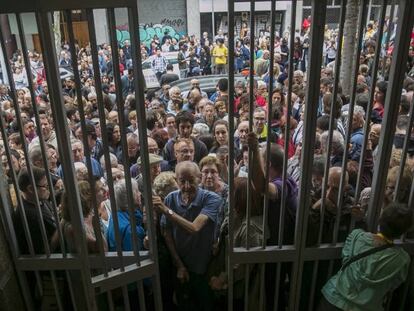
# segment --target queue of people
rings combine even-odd
[[[288,115],[287,38],[276,38],[275,71],[269,72],[269,42],[265,37],[255,48],[256,60],[244,59],[251,47],[245,28],[245,36],[236,41],[236,71],[240,71],[252,62],[259,79],[254,81],[253,95],[247,82],[236,82],[233,102],[229,102],[229,84],[226,76],[228,52],[225,37],[217,37],[211,51],[208,34],[199,41],[191,37],[185,42],[164,37],[159,43],[155,38],[149,49],[141,44],[141,54],[154,54],[153,67],[158,79],[163,82],[161,92],[146,97],[146,130],[138,125],[129,41],[123,44],[120,68],[128,71],[122,78],[122,99],[116,98],[110,47],[103,45],[98,51],[103,89],[103,102],[98,102],[90,61],[92,50],[81,49],[77,59],[82,78],[82,102],[77,101],[73,78],[64,80],[62,85],[75,173],[78,182],[88,253],[117,250],[148,249],[148,224],[153,221],[156,229],[163,302],[165,310],[210,310],[225,309],[227,288],[234,285],[235,307],[244,308],[244,287],[249,289],[249,310],[257,309],[260,289],[260,269],[258,264],[234,267],[234,284],[228,284],[225,256],[230,214],[234,216],[234,247],[284,244],[291,245],[294,240],[301,172],[300,163],[306,104],[306,45],[308,26],[304,30],[305,39],[295,38],[295,66],[292,89],[292,112]],[[340,216],[338,242],[344,242],[344,266],[325,284],[317,282],[315,306],[322,310],[380,310],[385,295],[403,283],[408,274],[409,258],[406,252],[394,246],[393,241],[411,228],[412,210],[407,207],[413,178],[414,164],[414,132],[409,131],[409,113],[414,91],[414,80],[407,73],[401,98],[393,151],[388,172],[385,196],[378,233],[365,233],[368,201],[371,191],[374,164],[377,160],[388,76],[372,77],[370,55],[375,33],[367,35],[360,63],[353,120],[348,120],[350,98],[339,89],[338,98],[333,99],[333,70],[328,64],[334,60],[335,35],[329,36],[325,65],[321,70],[320,93],[310,197],[307,246],[317,245],[319,230],[322,226],[322,242],[331,244],[338,212]],[[26,85],[16,83],[17,97],[14,102],[7,86],[0,85],[0,102],[6,137],[2,137],[1,151],[3,170],[9,178],[10,201],[15,208],[14,224],[22,254],[29,254],[31,250],[25,238],[23,219],[12,180],[14,171],[23,197],[23,206],[34,244],[34,253],[61,252],[57,233],[59,226],[63,229],[65,250],[78,252],[68,198],[68,189],[63,188],[64,177],[47,83],[38,73],[34,104]],[[265,301],[268,308],[273,309],[275,289],[279,289],[278,309],[283,310],[287,306],[291,265],[283,262],[276,285],[276,264],[266,264]],[[218,81],[216,92],[209,94],[200,88],[200,81],[194,76],[187,92],[169,84],[175,79],[212,72],[225,75]],[[181,77],[174,77],[161,52],[177,49]],[[403,138],[410,135],[407,161],[396,193],[398,171],[402,155]],[[154,218],[150,219],[142,196],[145,181],[151,184]],[[250,182],[254,188],[250,222],[246,221],[246,194]],[[35,193],[38,197],[46,230],[45,242],[37,219]],[[323,171],[327,157],[330,164],[326,196],[322,198]],[[150,180],[143,179],[143,152],[149,152]],[[263,201],[268,188],[269,209],[265,231],[263,227]],[[330,110],[335,118],[330,151],[327,155]],[[368,95],[371,88],[375,88],[372,114],[367,116]],[[15,106],[19,105],[24,137],[19,136]],[[148,150],[141,150],[138,133],[146,131]],[[302,305],[307,308],[309,284],[303,282]],[[344,160],[346,134],[349,129],[351,133],[349,157]],[[355,200],[358,173],[362,176],[362,195]],[[229,109],[235,112],[236,129],[229,129]],[[82,131],[79,108],[82,104],[86,121],[86,132]],[[378,247],[383,249],[354,260],[356,254]],[[229,193],[229,170],[234,170],[234,193]],[[283,181],[283,157],[288,157],[288,177]],[[66,52],[62,52],[61,66],[72,66]],[[126,172],[129,172],[133,201],[129,201]],[[108,174],[112,175],[114,185],[112,201],[108,185]],[[344,192],[338,193],[342,173],[346,174]],[[322,262],[317,276],[322,279],[328,274]],[[229,148],[234,149],[235,163],[228,163]],[[264,161],[269,161],[269,180],[265,179]],[[4,148],[6,143],[10,147],[11,168]],[[128,149],[122,149],[121,135],[124,131]],[[109,150],[110,171],[106,165],[104,150]],[[312,276],[312,270],[305,266],[303,278]],[[40,56],[33,53],[28,57],[34,62],[40,62]],[[361,158],[364,139],[368,139],[365,157]],[[229,196],[234,198],[234,211],[229,211]],[[371,125],[367,138],[363,130],[367,121]],[[44,143],[47,159],[43,159],[40,144]],[[285,181],[286,202],[280,202]],[[264,147],[267,139],[272,143],[268,154]],[[283,204],[284,210],[281,231],[279,216]],[[99,110],[105,113],[105,124],[101,124]],[[33,170],[34,186],[30,181],[29,164]],[[145,292],[150,296],[152,284],[148,281]],[[269,75],[275,76],[275,85],[269,86]],[[88,165],[95,183],[89,184]],[[39,114],[40,124],[36,124],[34,106]],[[120,100],[124,101],[124,111],[117,110]],[[235,146],[229,146],[230,135],[235,137]],[[360,161],[364,162],[363,172],[357,172]],[[94,219],[99,221],[99,233],[93,225]],[[342,207],[337,205],[339,195],[343,196]],[[52,176],[53,185],[48,184],[47,173]],[[122,238],[118,246],[116,229]],[[245,285],[246,272],[251,281]],[[25,146],[30,163],[26,163]],[[127,212],[132,204],[134,214]],[[285,137],[286,126],[291,134]],[[346,172],[341,172],[345,160]],[[323,221],[321,206],[325,206]],[[287,141],[288,153],[283,152]],[[253,129],[249,133],[249,120]],[[253,119],[249,119],[251,108]]]

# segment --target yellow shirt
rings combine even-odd
[[[222,47],[216,46],[213,50],[213,55],[215,58],[215,64],[226,64],[227,62],[228,48],[223,45]]]

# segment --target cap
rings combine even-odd
[[[149,153],[149,161],[150,165],[153,164],[157,164],[162,162],[163,160],[163,158],[155,154],[151,153]],[[141,157],[139,157],[137,161],[137,164],[139,165],[143,164],[141,162]]]
[[[95,126],[96,125],[100,123],[100,119],[98,118],[93,118],[92,117],[91,122],[93,122]]]

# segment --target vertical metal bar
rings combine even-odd
[[[343,37],[347,0],[342,0],[340,13],[339,28],[338,38],[339,38],[335,61],[333,94],[330,109],[330,116],[328,134],[328,138],[325,164],[321,198],[320,221],[317,244],[319,246],[321,242],[323,232],[327,186],[330,164],[330,157],[335,118],[334,114],[338,93],[338,89],[340,69],[342,53]],[[315,290],[316,288],[317,274],[319,267],[319,261],[315,261],[313,265],[312,279],[309,306],[309,310],[313,310]]]
[[[140,311],[146,311],[145,295],[144,294],[143,281],[141,280],[137,282],[138,288],[138,296]]]
[[[289,301],[289,310],[298,310],[299,306],[304,250],[306,243],[307,220],[308,216],[310,198],[308,194],[311,188],[311,181],[316,124],[319,94],[319,90],[320,70],[322,62],[322,48],[326,15],[326,0],[312,0],[312,12],[313,20],[311,26],[310,63],[307,72],[307,76],[308,86],[306,92],[306,104],[304,128],[304,142],[302,150],[302,154],[307,155],[301,158],[301,174],[299,196],[299,203],[296,218],[296,223],[295,246],[297,250],[297,256],[293,264],[293,271],[291,281]],[[312,72],[312,80],[310,74]]]
[[[6,143],[4,145],[4,146],[9,167],[12,173],[12,181],[16,193],[18,204],[18,209],[20,209],[25,237],[28,247],[29,254],[34,257],[35,253],[34,248],[25,211],[20,190],[18,185],[17,176],[12,164],[10,152],[10,146]],[[17,242],[11,215],[8,215],[8,222],[10,225],[11,236],[14,242],[13,242],[16,258],[22,253]],[[27,282],[24,273],[17,269],[19,278],[23,289],[27,289]],[[0,117],[0,130],[4,141],[7,142],[7,137],[5,130],[4,121],[2,117]],[[0,43],[4,57],[7,59],[7,54],[5,48],[5,43],[2,31],[0,29]],[[32,307],[30,294],[29,296],[28,291],[24,290],[24,294],[26,305]],[[35,272],[36,281],[38,288],[42,290],[42,284],[39,272]],[[8,61],[6,61],[6,76],[11,78],[11,69]],[[12,93],[14,102],[17,104],[15,92]],[[9,78],[10,87],[14,83],[13,79]],[[5,208],[6,215],[11,211]],[[0,114],[2,114],[1,105],[0,107]]]
[[[106,277],[108,274],[108,268],[105,261],[104,240],[102,237],[101,227],[99,221],[99,216],[98,205],[96,201],[96,192],[91,160],[91,153],[89,147],[86,127],[86,123],[81,88],[81,84],[79,72],[77,64],[77,59],[75,45],[74,46],[75,40],[72,19],[72,14],[70,10],[66,10],[64,13],[66,17],[69,40],[69,44],[75,82],[76,94],[81,122],[82,136],[86,161],[86,165],[88,170],[88,179],[90,184],[92,195],[92,204],[94,209],[93,226],[99,250],[99,256],[101,260],[104,274]]]
[[[10,146],[6,143],[4,146],[6,153],[8,164],[12,173],[12,179],[17,198],[18,202],[17,209],[20,209],[22,218],[24,232],[28,247],[29,253],[32,257],[35,255],[32,238],[31,237],[29,227],[27,220],[26,215],[24,208],[20,189],[19,188],[16,173],[13,167],[10,152]],[[2,135],[3,141],[7,141],[7,135],[5,131],[4,119],[1,116],[0,121],[0,130]],[[21,253],[20,247],[18,244],[17,239],[14,239],[14,246],[16,250],[16,256],[18,257]],[[12,220],[11,215],[9,220],[10,226],[14,233],[11,237],[16,237]],[[5,209],[5,211],[10,212],[10,209]],[[2,113],[2,110],[0,106],[0,113]]]
[[[411,189],[409,199],[408,206],[413,206],[414,204],[414,181],[411,186]]]
[[[211,0],[212,17],[212,38],[214,41],[215,33],[215,18],[214,13],[215,15],[214,2],[216,0]]]
[[[51,20],[51,15],[47,12],[37,12],[36,16],[44,57],[46,74],[51,101],[53,102],[52,109],[56,126],[56,133],[59,138],[58,143],[63,171],[65,176],[64,181],[65,189],[71,189],[68,193],[72,214],[72,224],[77,235],[76,236],[79,250],[78,257],[81,262],[81,275],[83,288],[86,299],[86,306],[87,310],[96,310],[96,302],[94,298],[94,292],[91,283],[91,277],[86,244],[86,238],[84,231],[83,217],[80,202],[78,189],[76,185],[76,179],[74,175],[72,154],[70,146],[68,129],[66,119],[66,115],[64,109],[62,92],[60,86],[60,76],[58,71],[57,60],[55,53],[54,37],[52,33]]]
[[[119,228],[118,211],[116,204],[114,192],[114,186],[109,151],[109,144],[107,134],[106,119],[104,109],[101,104],[103,101],[103,97],[97,53],[98,49],[96,41],[96,35],[93,11],[92,9],[87,9],[86,12],[88,25],[90,45],[91,44],[93,68],[96,92],[98,103],[98,108],[99,116],[102,132],[102,136],[104,151],[105,165],[110,196],[110,200],[112,212],[112,218],[114,225],[114,232],[116,244],[116,249],[120,262],[120,270],[124,272],[124,263],[122,249],[122,242]],[[114,64],[114,68],[119,64]]]
[[[259,311],[264,310],[265,304],[265,270],[266,266],[265,264],[261,264],[260,267],[260,290],[259,307]]]
[[[399,168],[397,180],[394,192],[394,200],[398,202],[400,200],[399,199],[398,195],[403,174],[405,167],[408,151],[408,146],[409,140],[411,137],[411,133],[413,125],[414,119],[414,97],[412,98],[411,105],[409,115],[410,116],[409,123],[409,124],[406,130],[406,135],[404,139],[403,149],[402,154],[402,156]]]
[[[53,184],[48,165],[46,150],[44,142],[43,136],[40,125],[40,120],[34,92],[33,78],[29,59],[27,53],[28,50],[24,34],[24,30],[21,18],[21,14],[16,14],[16,18],[21,45],[23,58],[26,65],[25,68],[29,86],[30,93],[32,104],[32,108],[34,112],[35,120],[36,124],[38,125],[37,130],[42,157],[44,167],[47,173],[46,175],[49,189],[50,193],[50,197],[52,204],[54,217],[58,222],[59,218],[57,211],[57,204]],[[57,229],[58,230],[60,249],[63,255],[66,256],[66,252],[63,235],[60,225]]]
[[[271,0],[271,10],[270,14],[271,18],[270,49],[269,77],[269,82],[268,105],[267,121],[268,129],[268,133],[270,133],[270,128],[273,116],[271,114],[273,104],[272,101],[272,96],[274,85],[274,77],[273,73],[274,67],[274,48],[275,34],[276,0]],[[270,158],[266,156],[266,160],[264,164],[265,176],[266,183],[265,184],[264,206],[263,217],[263,236],[266,237],[267,235],[267,230],[269,202],[268,193],[269,195],[269,164]],[[266,145],[266,155],[270,154],[270,138],[268,134]],[[262,247],[265,250],[267,241],[263,238]]]
[[[13,77],[11,73],[10,62],[5,62],[6,66],[6,70],[8,77],[11,92],[11,96],[14,103],[15,114],[19,130],[19,132],[22,143],[26,163],[30,163],[28,155],[28,147],[25,138],[22,125],[20,109],[19,105],[17,101],[16,90]],[[33,174],[32,167],[28,164],[27,168],[29,176],[30,182],[33,188],[35,205],[38,218],[42,241],[43,242],[45,254],[49,257],[51,252],[50,251],[50,246],[48,241],[42,213],[36,185]],[[0,40],[2,47],[3,51],[3,55],[7,58],[7,53],[3,35],[2,31],[0,31]],[[7,137],[4,142],[7,144]],[[22,205],[22,212],[24,208]]]
[[[348,146],[351,138],[352,126],[353,112],[355,105],[356,92],[357,80],[359,69],[359,64],[358,60],[360,59],[361,49],[362,40],[364,35],[364,21],[366,20],[367,8],[367,0],[363,0],[361,4],[360,12],[360,16],[358,28],[358,36],[356,48],[356,53],[353,71],[353,82],[348,114],[348,125],[346,133],[345,141],[345,145],[342,162],[342,167],[341,176],[337,200],[337,216],[336,214],[332,243],[336,243],[337,241],[340,222],[341,216],[341,210],[343,202],[344,194],[343,196],[345,185],[345,179],[347,172],[348,148],[345,146]],[[328,275],[331,275],[333,261],[330,262]]]
[[[122,286],[122,294],[124,302],[124,310],[129,311],[131,310],[129,301],[129,297],[128,292],[126,284],[125,286]]]
[[[134,75],[134,82],[137,105],[136,108],[138,120],[139,132],[139,138],[141,150],[148,150],[148,143],[146,133],[146,116],[143,83],[140,82],[144,80],[142,72],[141,54],[138,48],[140,43],[138,12],[136,4],[128,8],[128,21],[130,26],[131,38],[131,47]],[[141,154],[143,166],[144,192],[143,191],[144,203],[148,210],[148,219],[154,219],[153,216],[152,194],[150,181],[149,158],[148,153]],[[147,230],[148,230],[150,249],[149,253],[151,258],[154,262],[158,262],[157,238],[154,223],[155,222],[149,221]],[[154,295],[155,309],[159,311],[163,310],[162,305],[161,290],[158,265],[155,265],[154,278]]]
[[[55,292],[56,300],[58,307],[58,308],[60,311],[63,310],[63,307],[61,299],[60,294],[56,277],[55,271],[51,270],[53,271],[50,271],[51,276],[52,280],[53,287]]]
[[[227,0],[228,13],[227,17],[229,34],[228,43],[229,48],[228,49],[229,79],[229,159],[228,166],[229,168],[233,167],[234,159],[234,0]],[[233,310],[233,267],[232,261],[233,247],[233,216],[234,200],[232,195],[229,195],[228,199],[229,203],[228,207],[229,219],[229,232],[227,241],[223,241],[227,244],[226,250],[227,254],[226,258],[227,274],[228,279],[227,280],[228,288],[227,309],[231,311]],[[234,192],[234,170],[229,169],[229,178],[228,182],[230,194]]]
[[[131,176],[129,167],[130,167],[127,150],[128,150],[127,141],[127,137],[124,109],[124,102],[122,94],[122,88],[120,76],[119,62],[118,43],[116,36],[116,24],[114,10],[112,7],[111,9],[107,9],[107,19],[109,31],[113,62],[114,78],[116,90],[116,102],[118,111],[119,125],[121,133],[121,142],[123,151],[123,164],[126,169],[124,170],[128,201],[128,209],[130,220],[133,251],[138,265],[140,265],[139,244],[136,227],[136,218],[134,214],[135,207],[134,204],[134,199],[132,191]]]
[[[228,274],[228,310],[233,311],[233,266],[232,261],[234,232],[233,231],[233,219],[234,197],[230,194],[234,193],[234,170],[232,169],[235,157],[234,150],[234,130],[235,126],[234,121],[234,48],[235,44],[234,39],[234,0],[227,0],[228,8],[228,58],[229,70],[228,74],[229,96],[229,107],[228,111],[229,117],[229,137],[228,141],[229,147],[229,155],[228,161],[229,173],[228,183],[229,187],[228,208],[229,220],[228,240],[223,242],[227,243],[226,252],[226,263]]]
[[[229,247],[229,242],[230,238],[228,238],[226,242],[226,246],[227,246],[225,254],[227,259],[226,262],[226,271],[228,271],[228,291],[227,306],[229,311],[233,311],[233,302],[234,282],[234,273],[231,256],[232,258],[232,255],[233,249]],[[230,234],[230,227],[229,225],[229,236]],[[229,224],[231,220],[229,218]]]
[[[379,150],[378,159],[375,164],[371,196],[369,205],[367,222],[368,226],[368,230],[374,232],[377,226],[378,217],[381,209],[387,175],[388,171],[383,169],[388,166],[391,155],[391,151],[393,146],[393,140],[398,113],[399,109],[399,105],[392,104],[400,100],[401,92],[401,87],[405,72],[405,67],[408,55],[408,49],[410,41],[410,34],[413,24],[414,2],[410,1],[399,1],[399,13],[395,44],[395,48],[391,66],[390,75],[391,78],[385,100],[385,105],[384,118],[382,123],[384,126],[381,131],[379,145],[383,147]]]
[[[404,283],[403,287],[403,291],[402,298],[400,304],[399,311],[404,311],[404,309],[406,302],[410,285],[410,275],[412,278],[413,272],[413,261],[411,261],[408,273],[408,277],[409,276]],[[412,297],[411,298],[412,300]]]
[[[249,272],[250,264],[246,264],[244,265],[245,269],[244,288],[244,311],[248,311],[249,309],[249,286],[250,274]]]
[[[6,202],[7,194],[4,185],[7,185],[7,181],[2,180],[5,176],[2,166],[0,166],[0,213],[2,222],[6,233],[9,232],[8,237],[11,253],[15,263],[19,254],[19,246],[17,242],[16,235],[13,225],[11,211],[9,207],[10,202]],[[32,311],[33,307],[32,299],[28,285],[26,276],[24,272],[17,268],[16,271],[22,291],[22,293],[27,310]],[[4,134],[3,119],[4,118],[0,117],[0,127],[2,134]],[[36,280],[39,283],[40,278],[38,272],[35,272]],[[15,190],[19,201],[21,201],[20,193]],[[12,173],[15,179],[15,173],[11,166]],[[25,233],[27,228],[23,225]],[[4,145],[8,147],[8,143]],[[15,183],[16,181],[12,181]],[[0,113],[1,115],[1,108]]]
[[[255,104],[254,91],[254,59],[255,55],[254,48],[255,44],[254,27],[254,18],[255,0],[250,0],[250,59],[249,82],[249,132],[251,132],[253,127],[253,116]],[[250,218],[252,198],[251,194],[253,190],[251,183],[248,183],[247,196],[246,219],[246,225],[247,223],[246,232],[246,249],[250,248],[249,244],[250,222]],[[252,150],[249,149],[249,157],[248,161],[249,163],[248,167],[251,168],[253,155]],[[248,171],[248,179],[252,181],[252,173],[250,168]]]
[[[273,311],[278,311],[280,294],[280,287],[281,265],[282,263],[279,262],[277,263],[276,276],[275,290],[274,297],[274,302]]]
[[[382,0],[382,6],[380,16],[380,21],[378,34],[372,72],[372,83],[369,96],[369,99],[366,111],[366,121],[364,125],[364,139],[361,151],[359,166],[359,173],[357,179],[355,195],[355,202],[358,202],[361,191],[362,191],[361,186],[362,178],[361,178],[364,167],[364,163],[366,154],[366,147],[367,147],[370,124],[369,119],[371,115],[372,109],[372,104],[374,97],[375,90],[375,86],[377,78],[379,59],[381,51],[381,43],[382,39],[385,20],[385,13],[388,0]],[[353,230],[353,224],[350,229]]]
[[[343,34],[345,19],[347,0],[342,0],[340,16],[340,24],[338,37],[339,37],[338,47],[335,62],[334,83],[333,94],[330,108],[330,112],[329,129],[325,164],[321,198],[321,210],[319,231],[318,238],[318,245],[320,245],[322,239],[323,227],[325,212],[326,195],[330,164],[330,158],[331,148],[334,126],[334,118],[335,120],[334,112],[338,93],[338,89],[339,79],[342,51],[343,38]]]
[[[359,72],[359,61],[354,61],[352,89],[350,101],[348,115],[348,125],[346,133],[345,142],[345,146],[342,160],[341,175],[339,187],[336,207],[337,211],[335,219],[332,241],[331,244],[337,243],[341,218],[341,212],[343,201],[344,196],[345,180],[347,172],[348,152],[348,148],[345,147],[349,145],[351,137],[352,129],[353,112],[355,105],[356,91],[357,79]],[[359,23],[358,30],[356,50],[356,54],[355,59],[359,60],[361,52],[361,47],[364,34],[364,24],[366,19],[367,9],[367,0],[363,0],[361,3]],[[334,260],[330,260],[328,270],[328,278],[332,275]]]
[[[107,298],[109,306],[109,310],[112,311],[114,311],[115,307],[114,309],[114,305],[112,297],[112,293],[113,292],[109,291],[107,293]]]
[[[295,34],[296,12],[297,1],[293,0],[292,2],[290,28],[290,46],[289,57],[288,64],[289,62],[288,83],[287,105],[286,120],[284,138],[284,153],[282,175],[282,187],[281,200],[280,213],[279,224],[278,245],[280,249],[283,244],[284,222],[284,218],[286,207],[286,181],[287,177],[288,155],[288,151],[290,138],[290,121],[292,105],[292,94],[293,72],[293,60],[294,48]]]
[[[73,310],[76,311],[78,310],[76,302],[76,300],[73,289],[73,285],[70,274],[68,270],[66,270],[65,273],[66,279],[68,284],[69,292],[72,304]]]
[[[392,23],[394,19],[395,5],[394,1],[391,1],[391,7],[389,21],[387,32],[386,40],[384,50],[384,54],[382,60],[383,60],[382,69],[382,75],[384,78],[385,74],[385,64],[387,57],[387,51],[389,47],[389,43],[391,35],[391,29]]]

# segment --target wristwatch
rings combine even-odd
[[[169,209],[167,210],[168,214],[172,216],[174,213],[172,209]]]

